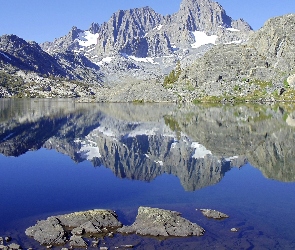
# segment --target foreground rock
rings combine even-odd
[[[138,214],[134,223],[130,226],[124,226],[116,231],[123,233],[130,234],[134,233],[142,235],[159,236],[188,236],[193,235],[200,236],[204,234],[205,230],[201,227],[194,223],[193,223],[186,219],[182,218],[180,213],[173,211],[147,207],[139,207]]]
[[[50,244],[60,245],[65,244],[66,240],[66,233],[63,227],[58,219],[54,217],[50,217],[46,220],[44,220],[38,221],[36,225],[32,227],[30,227],[25,231],[26,235],[32,237],[41,244],[44,245],[52,245]]]
[[[82,235],[86,233],[101,233],[103,228],[106,233],[111,229],[121,227],[122,223],[118,221],[116,213],[112,211],[108,210],[100,210],[96,209],[98,210],[93,210],[78,212],[62,215],[50,217],[45,220],[40,221],[39,220],[35,226],[30,227],[25,231],[26,235],[32,237],[43,245],[61,245],[65,244],[68,239],[67,229],[72,229],[72,234],[75,235],[77,234]],[[82,240],[78,236],[70,239],[72,243],[71,245],[76,245],[84,244]]]
[[[200,210],[204,216],[205,216],[209,218],[217,219],[221,219],[228,218],[229,216],[221,212],[215,210],[209,209],[200,209]]]

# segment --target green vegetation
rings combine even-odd
[[[240,87],[237,85],[234,86],[234,91],[236,91],[240,90]]]
[[[286,78],[283,83],[285,88],[289,88],[290,86]]]
[[[257,79],[255,79],[249,82],[251,83],[248,84],[253,84],[259,86],[261,88],[271,87],[272,86],[272,82],[259,80]]]
[[[163,86],[165,87],[169,87],[168,86],[173,84],[178,81],[180,75],[182,71],[180,63],[180,61],[178,61],[176,65],[176,68],[171,71],[168,76],[165,77],[164,80]]]
[[[143,104],[144,103],[144,99],[136,100],[138,99],[131,101],[135,104]]]

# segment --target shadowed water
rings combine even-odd
[[[137,249],[259,249],[291,249],[295,247],[294,228],[295,218],[293,214],[295,207],[295,168],[294,163],[295,123],[294,106],[281,104],[272,106],[255,105],[231,106],[188,106],[180,107],[173,104],[78,104],[70,100],[16,100],[0,99],[0,196],[1,200],[0,215],[0,236],[10,235],[25,248],[30,247],[41,248],[35,241],[25,236],[24,232],[27,227],[35,224],[36,220],[44,219],[52,215],[97,208],[106,208],[115,210],[124,224],[133,224],[139,206],[149,206],[179,211],[186,218],[205,228],[206,232],[203,237],[175,238],[163,240],[134,235],[126,236],[117,235],[113,238],[105,238],[104,241],[110,249],[123,244],[132,244]],[[222,221],[208,220],[196,209],[210,208],[219,210],[228,214],[230,218]],[[240,229],[236,234],[229,231],[234,226]]]

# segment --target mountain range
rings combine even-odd
[[[275,79],[274,86],[270,91],[280,91],[284,80],[291,76],[294,70],[293,64],[294,36],[291,32],[294,27],[294,15],[282,17],[282,21],[269,21],[261,30],[254,32],[249,24],[242,19],[234,20],[228,16],[220,4],[211,0],[182,0],[179,11],[173,14],[165,16],[157,13],[149,7],[145,7],[126,10],[120,10],[113,14],[109,20],[101,24],[92,23],[88,30],[82,30],[74,26],[68,34],[53,41],[40,44],[26,41],[14,35],[4,35],[0,37],[0,96],[5,97],[15,96],[22,97],[65,97],[69,96],[82,97],[86,100],[99,101],[132,101],[136,100],[167,101],[164,97],[169,96],[169,101],[179,101],[179,96],[189,96],[181,100],[190,100],[202,97],[200,89],[204,95],[209,95],[221,82],[230,83],[228,89],[220,88],[215,94],[219,96],[231,91],[234,86],[232,82],[252,81],[257,79],[265,81]],[[176,80],[180,83],[176,86],[162,86],[164,78],[174,69],[177,62],[181,63],[182,73]],[[147,93],[142,97],[142,92],[152,86],[157,93],[156,96]],[[287,80],[289,85],[294,84],[295,76]],[[278,51],[281,56],[277,61]],[[270,35],[274,36],[270,39],[266,39]],[[20,82],[16,87],[14,82]],[[233,58],[229,62],[226,58]],[[117,94],[118,89],[123,90]]]

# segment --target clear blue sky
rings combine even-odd
[[[179,8],[181,0],[91,0],[4,0],[0,0],[1,13],[0,16],[0,35],[7,34],[14,34],[26,40],[33,40],[37,42],[52,41],[56,38],[64,35],[68,33],[72,26],[76,26],[82,29],[88,29],[92,22],[96,22],[100,24],[108,20],[113,13],[120,9],[128,9],[136,7],[150,6],[157,12],[164,15],[176,12]],[[259,29],[268,18],[290,13],[295,13],[295,0],[217,0],[225,9],[228,15],[235,19],[242,18],[250,24],[255,29]]]

